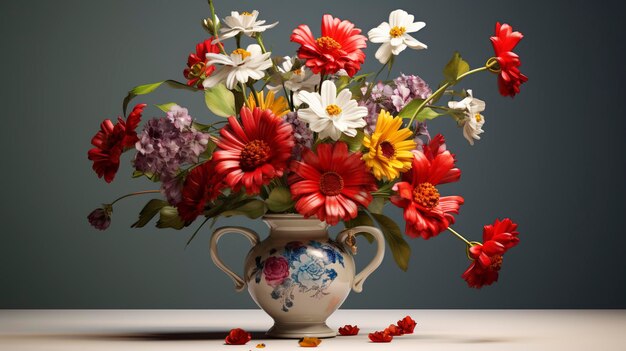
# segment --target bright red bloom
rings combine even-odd
[[[437,155],[441,154],[447,150],[444,135],[438,134],[430,140],[429,144],[423,145],[423,152],[427,159],[432,162],[436,157]],[[460,179],[461,173],[460,169],[455,167],[450,169],[446,175],[442,179],[439,183],[441,184],[446,183],[456,182]],[[451,154],[454,159],[456,160],[455,154]]]
[[[414,331],[415,326],[416,328],[416,321],[411,318],[410,316],[406,316],[401,320],[398,321],[397,324],[402,330],[404,334],[412,334]]]
[[[504,253],[519,243],[517,228],[517,224],[507,218],[501,221],[497,219],[493,224],[484,226],[483,233],[483,244],[477,244],[472,246],[469,251],[470,257],[474,260],[468,269],[462,274],[462,278],[467,281],[468,285],[475,288],[480,288],[485,285],[490,285],[498,280],[500,270]]]
[[[284,171],[291,156],[292,148],[295,144],[291,125],[278,118],[269,110],[263,110],[256,108],[252,111],[244,106],[240,112],[242,124],[233,116],[228,119],[229,124],[220,130],[221,138],[217,143],[218,148],[213,155],[213,159],[216,163],[216,171],[225,177],[225,181],[236,193],[243,185],[249,195],[259,194],[261,186],[269,184],[272,179],[282,176]]]
[[[446,229],[450,224],[454,223],[453,213],[458,214],[459,208],[465,202],[461,196],[451,196],[441,197],[435,185],[457,180],[454,165],[455,161],[453,155],[446,150],[429,159],[424,152],[415,151],[411,171],[404,174],[402,181],[393,185],[398,194],[391,197],[391,202],[404,209],[404,218],[406,222],[405,233],[411,237],[420,237],[427,239],[437,235]]]
[[[360,330],[357,325],[351,326],[353,325],[345,325],[344,327],[340,327],[338,330],[340,335],[345,336],[349,336],[358,335],[358,333]]]
[[[315,154],[309,149],[305,149],[302,154],[302,161],[293,161],[291,169],[294,173],[290,176],[289,183],[293,200],[296,201],[295,208],[298,212],[306,217],[314,216],[330,225],[335,225],[341,220],[349,220],[357,217],[359,205],[367,207],[372,200],[370,192],[376,190],[375,179],[367,169],[360,152],[349,154],[347,144],[343,142],[338,142],[333,144],[318,144]]]
[[[252,338],[251,334],[240,328],[235,328],[237,329],[232,329],[229,333],[229,334],[225,339],[225,343],[229,345],[243,345],[250,341]]]
[[[365,59],[365,55],[361,49],[366,47],[366,37],[360,34],[362,30],[354,28],[354,24],[346,20],[342,21],[337,18],[333,18],[330,14],[323,15],[321,30],[321,37],[315,39],[309,27],[303,24],[297,27],[293,32],[289,40],[298,43],[302,46],[298,50],[298,57],[302,59],[306,60],[306,66],[310,68],[313,73],[332,74],[344,69],[350,77],[354,76]]]
[[[97,174],[99,178],[103,177],[108,184],[113,180],[119,168],[120,158],[125,149],[133,146],[138,140],[137,134],[135,130],[140,122],[142,113],[146,104],[137,104],[129,115],[126,121],[118,116],[118,122],[114,125],[112,121],[108,119],[104,120],[101,124],[100,129],[92,139],[91,142],[94,147],[88,151],[88,159],[94,162],[92,168]]]
[[[389,334],[392,336],[401,336],[405,334],[404,330],[398,326],[394,324],[390,324],[384,331],[384,332]]]
[[[212,37],[196,45],[196,53],[191,53],[188,58],[187,65],[183,72],[189,86],[196,86],[199,88],[203,88],[202,81],[211,75],[215,69],[215,65],[207,65],[208,60],[206,57],[207,53],[220,53],[220,48],[218,44],[213,44],[214,37]]]
[[[377,332],[367,334],[369,338],[372,342],[379,343],[387,343],[392,341],[393,338],[394,337],[385,331],[375,331]]]
[[[192,169],[187,176],[184,183],[182,191],[181,200],[177,206],[179,216],[187,223],[193,222],[204,210],[207,202],[214,200],[218,197],[224,187],[222,179],[215,170],[215,164],[212,159]]]
[[[509,24],[501,24],[498,22],[495,29],[495,36],[490,37],[495,53],[495,57],[499,65],[500,71],[498,78],[499,91],[501,95],[514,97],[519,92],[521,84],[526,82],[528,78],[520,72],[519,67],[521,63],[519,56],[512,51],[523,37],[522,33],[513,30]]]

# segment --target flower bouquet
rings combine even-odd
[[[156,227],[182,229],[192,225],[196,227],[189,242],[205,224],[213,226],[219,218],[240,215],[255,219],[268,214],[298,214],[305,218],[315,218],[332,226],[341,222],[348,228],[363,225],[374,225],[380,228],[398,266],[407,270],[410,251],[399,224],[384,214],[385,206],[396,206],[404,210],[404,234],[411,238],[430,239],[448,230],[465,244],[470,266],[462,275],[470,287],[479,288],[497,281],[504,253],[519,242],[516,223],[507,218],[484,226],[482,242],[470,241],[450,227],[464,202],[462,196],[441,196],[440,185],[460,180],[461,172],[455,165],[455,155],[447,149],[443,135],[430,136],[427,121],[443,116],[451,116],[472,146],[483,134],[485,102],[474,96],[474,91],[456,88],[466,77],[481,72],[496,75],[500,95],[514,97],[527,79],[519,70],[520,60],[513,50],[523,36],[509,25],[497,23],[491,41],[495,53],[483,65],[473,69],[457,52],[443,68],[443,78],[435,90],[417,75],[403,75],[391,80],[378,80],[382,71],[391,70],[396,56],[406,51],[427,49],[427,45],[417,40],[414,35],[426,25],[402,9],[391,12],[387,21],[368,31],[366,36],[350,21],[324,14],[317,36],[305,23],[294,29],[289,39],[299,46],[295,55],[280,57],[266,50],[263,33],[279,24],[259,20],[259,12],[232,12],[220,21],[210,0],[211,15],[202,22],[210,37],[199,44],[189,56],[183,72],[186,82],[170,80],[134,87],[123,101],[123,115],[114,123],[106,118],[92,141],[93,147],[87,154],[95,172],[108,183],[114,181],[123,153],[132,153],[133,178],[145,177],[159,185],[159,189],[128,194],[92,212],[88,217],[90,223],[102,231],[109,226],[114,204],[127,196],[153,193],[162,195],[148,201],[132,227],[142,227],[158,216]],[[193,119],[188,110],[174,103],[156,105],[162,116],[147,120],[138,132],[147,104],[137,104],[127,113],[130,102],[163,86],[201,93],[212,116],[202,110],[202,118]],[[376,74],[359,72],[365,61],[367,41],[378,46],[374,57],[382,66]]]

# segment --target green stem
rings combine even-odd
[[[491,67],[486,65],[487,66],[485,66],[471,70],[461,75],[457,78],[457,82],[469,75],[480,72],[486,70],[487,70]]]
[[[372,81],[368,87],[368,88],[364,97],[364,101],[365,100],[369,99],[370,96],[377,79],[379,75],[389,63],[391,60],[391,59],[385,63],[378,71],[375,75]]]
[[[114,200],[110,205],[112,205],[121,200],[125,198],[137,195],[140,195],[154,193],[160,193],[160,190],[149,190],[145,191],[141,191],[127,194],[120,197]]]
[[[241,33],[240,33],[235,36],[236,42],[236,44],[237,48],[241,48]]]
[[[250,90],[251,90],[253,97],[253,98],[255,102],[257,107],[261,108],[260,102],[253,84],[249,83],[247,85]]]
[[[408,124],[409,128],[412,126],[415,119],[419,113],[433,98],[447,89],[451,84],[452,83],[448,82],[443,85],[426,99],[420,104],[412,116]],[[414,130],[417,131],[417,128]]]
[[[214,5],[212,0],[208,0],[208,1],[210,8],[213,27],[213,34],[216,40],[217,41],[221,51],[225,56],[226,54],[225,50],[222,44],[219,40],[217,24],[217,17],[215,13],[215,10]]]
[[[247,99],[245,85],[244,83],[240,83],[240,87],[242,91],[242,93],[244,105],[246,104]]]
[[[450,227],[446,228],[458,238],[464,242],[470,247],[472,246],[472,243],[471,243],[460,234]]]

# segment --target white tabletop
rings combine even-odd
[[[626,350],[626,310],[591,311],[553,310],[339,310],[327,321],[330,328],[337,328],[346,324],[356,324],[362,329],[358,336],[324,339],[318,349],[323,350],[463,350],[467,351],[512,350],[536,351],[541,350]],[[262,333],[272,325],[271,319],[259,310],[0,310],[0,351],[42,350],[50,351],[127,350],[247,350],[279,351],[300,349],[296,340],[266,339]],[[408,314],[412,316],[418,323],[414,334],[397,337],[389,344],[369,343],[367,332],[381,330]],[[253,340],[243,346],[224,345],[224,338],[229,330],[240,326],[253,334]],[[256,349],[257,343],[266,343],[265,349]]]

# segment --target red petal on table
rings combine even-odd
[[[298,343],[302,347],[316,347],[322,342],[319,338],[313,337],[303,337],[305,338],[301,338]]]
[[[351,326],[353,325],[345,325],[344,327],[340,327],[338,331],[339,331],[339,334],[343,336],[350,336],[357,335],[360,329],[359,329],[357,325]]]
[[[229,334],[225,339],[225,343],[229,345],[243,345],[247,343],[247,342],[251,340],[251,334],[240,328],[235,328],[237,329],[232,329],[229,333]]]
[[[390,324],[389,327],[383,331],[393,336],[400,336],[405,334],[404,330],[398,326],[394,324]]]
[[[377,342],[386,343],[391,342],[393,338],[393,336],[388,333],[384,331],[377,331],[373,333],[370,333],[368,336],[371,341],[374,342],[379,343]]]
[[[398,321],[397,324],[403,331],[406,334],[412,334],[416,325],[416,321],[411,318],[410,316],[406,316],[401,320]]]

